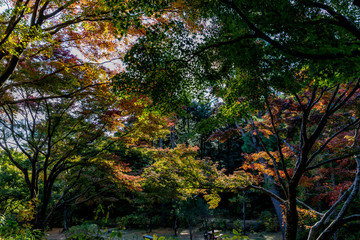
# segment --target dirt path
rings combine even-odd
[[[66,238],[62,228],[54,228],[50,230],[51,231],[46,232],[46,237],[47,235],[46,239],[49,240],[65,240]]]

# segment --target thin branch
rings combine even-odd
[[[275,157],[272,155],[266,146],[261,137],[256,126],[255,126],[253,122],[252,123],[252,124],[254,128],[257,133],[257,137],[259,140],[264,151],[265,151],[272,161],[276,175],[278,179],[278,180],[282,187],[285,194],[287,192],[286,190],[286,186],[281,177],[278,169]]]
[[[296,199],[297,202],[310,210],[314,212],[318,215],[322,217],[323,215],[324,217],[324,214],[319,212],[315,210],[305,203],[298,199]]]
[[[316,60],[320,60],[337,59],[347,57],[354,57],[360,55],[360,50],[356,49],[348,53],[338,52],[326,53],[328,52],[320,53],[311,53],[308,51],[300,51],[287,46],[275,40],[268,35],[254,24],[249,19],[244,13],[239,6],[236,5],[234,1],[228,0],[220,0],[231,8],[241,17],[244,22],[249,28],[251,30],[260,38],[264,39],[266,41],[274,47],[286,53],[295,57]],[[345,28],[349,30],[351,28],[347,28],[348,25],[344,25]]]
[[[38,10],[39,5],[41,0],[36,0],[34,4],[34,8],[32,14],[30,24],[30,26],[34,26],[35,24],[35,22]]]
[[[332,96],[328,104],[327,103],[327,107],[326,112],[330,111],[331,106],[333,102],[334,101],[337,94],[339,90],[340,86],[340,84],[337,84],[336,87],[335,91],[334,91]]]
[[[70,98],[79,93],[83,91],[88,88],[98,86],[105,85],[108,83],[98,83],[96,84],[92,84],[81,88],[73,92],[60,95],[46,96],[38,97],[29,99],[11,100],[3,101],[2,104],[12,105],[15,104],[26,102],[36,102],[45,100],[49,99],[66,98]]]
[[[105,17],[93,18],[90,16],[86,16],[88,17],[79,17],[72,20],[69,20],[65,22],[49,27],[42,30],[49,32],[52,36],[53,35],[58,32],[62,29],[70,25],[71,25],[83,22],[87,22],[106,21],[110,21],[114,19],[111,17]],[[94,15],[93,17],[95,17]]]
[[[300,153],[300,152],[293,147],[286,139],[282,138],[282,141],[284,141],[284,143],[294,152],[296,159]]]
[[[354,156],[358,154],[360,154],[360,151],[358,151],[345,155],[338,157],[332,158],[332,159],[321,162],[313,166],[307,167],[306,170],[307,171],[315,169],[323,165],[336,161],[348,158]]]
[[[351,123],[350,123],[336,132],[325,141],[311,156],[308,160],[306,164],[309,165],[314,159],[317,155],[321,153],[330,142],[338,135],[343,132],[350,127],[356,124],[360,121],[360,118],[357,119]]]
[[[76,0],[72,0],[68,2],[62,6],[61,6],[57,9],[52,12],[52,13],[44,15],[43,18],[43,20],[46,20],[52,17],[53,17],[68,7],[75,2],[76,2]],[[43,13],[44,12],[46,7],[47,7],[47,4],[45,3],[42,9]],[[44,7],[45,5],[45,9]]]
[[[354,23],[349,20],[349,19],[337,12],[329,6],[319,2],[314,2],[306,0],[301,0],[301,2],[305,5],[311,6],[322,9],[326,11],[333,17],[338,20],[339,25],[350,32],[358,39],[360,39],[360,31]]]
[[[336,217],[320,235],[317,239],[324,239],[328,237],[334,232],[335,232],[338,227],[342,224],[342,220],[344,219],[345,214],[347,211],[355,196],[359,191],[360,181],[360,159],[356,155],[355,158],[357,165],[357,170],[355,179],[353,183],[349,189],[348,190],[349,195],[338,213]],[[325,219],[326,222],[329,217],[331,216],[329,214],[326,218],[324,217],[328,214],[326,213],[322,220],[325,218]],[[349,190],[352,188],[351,193]]]
[[[311,108],[312,108],[319,102],[326,90],[323,88],[322,88],[318,97],[315,101],[314,100],[310,107]]]
[[[357,82],[354,87],[346,97],[336,106],[336,105],[338,101],[336,102],[330,110],[331,115],[333,113],[334,113],[344,105],[356,92],[359,89],[360,85],[360,78],[358,78]],[[340,100],[345,93],[346,93],[349,88],[350,87],[348,87],[341,97]]]
[[[290,177],[287,170],[285,163],[283,152],[282,153],[281,140],[279,134],[275,125],[274,118],[271,110],[270,105],[268,101],[268,99],[266,99],[266,103],[270,116],[271,120],[271,124],[276,136],[277,140],[277,146],[280,156],[280,158],[283,170],[285,174],[287,180],[290,180]]]
[[[249,185],[245,187],[241,187],[237,188],[237,190],[242,191],[247,190],[252,188],[257,190],[261,191],[271,197],[275,199],[279,202],[284,205],[286,205],[286,201],[285,200],[281,198],[277,195],[270,191],[261,187],[254,185]]]

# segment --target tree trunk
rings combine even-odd
[[[298,213],[296,207],[297,202],[296,201],[296,188],[291,186],[289,186],[288,199],[288,206],[287,206],[285,215],[286,215],[285,237],[286,240],[296,240],[297,231],[298,225]]]
[[[70,226],[71,226],[72,212],[71,207],[68,207],[65,203],[64,208],[64,219],[63,217],[64,223],[64,228],[66,231],[69,230]]]
[[[166,226],[166,212],[165,205],[163,202],[161,205],[161,226],[164,227]]]
[[[190,240],[194,240],[193,239],[192,227],[191,220],[187,220],[189,229],[189,235],[190,233],[189,238]]]
[[[246,210],[245,212],[246,208],[246,204],[245,197],[246,192],[244,190],[243,195],[243,224],[242,235],[243,235],[247,234],[245,233],[246,221]]]
[[[175,213],[174,229],[174,236],[177,236],[177,231],[178,227],[177,223],[178,217]]]

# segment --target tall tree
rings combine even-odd
[[[203,93],[221,97],[226,103],[222,113],[231,117],[241,116],[246,118],[260,110],[271,113],[275,110],[270,99],[277,96],[294,97],[300,109],[301,128],[298,132],[297,156],[293,161],[294,174],[286,173],[286,164],[281,148],[288,141],[280,135],[274,114],[267,115],[273,118],[273,132],[277,139],[281,170],[283,170],[285,179],[278,177],[284,190],[285,200],[274,194],[266,192],[285,205],[286,225],[286,239],[295,239],[299,222],[297,208],[297,192],[300,180],[305,173],[316,166],[316,159],[321,156],[326,146],[342,132],[351,128],[359,122],[356,116],[339,128],[332,127],[333,121],[345,121],[334,116],[348,108],[356,109],[356,99],[358,88],[358,67],[359,52],[357,47],[359,43],[358,6],[347,2],[329,1],[266,1],[220,0],[218,1],[190,1],[188,8],[178,8],[178,18],[170,23],[160,23],[149,29],[128,54],[126,60],[128,72],[116,77],[119,92],[125,86],[132,88],[134,92],[151,96],[161,107],[175,110]],[[344,210],[333,223],[325,227],[324,223],[330,221],[329,215],[336,207],[329,209],[322,220],[310,234],[313,239],[323,239],[340,226],[343,219],[351,220],[356,219],[357,215],[347,218],[344,215],[347,204],[343,204]],[[348,195],[350,203],[359,187],[356,175],[352,187],[343,197],[336,206]],[[188,18],[196,20],[197,29],[188,27]],[[318,121],[310,128],[310,124],[315,113],[319,116]],[[317,112],[318,103],[323,101],[324,111]],[[328,140],[322,140],[326,131],[331,132]],[[347,152],[342,157],[349,157]],[[356,151],[350,156],[355,157]],[[326,129],[332,128],[333,132]]]

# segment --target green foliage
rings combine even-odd
[[[106,224],[108,222],[110,214],[110,209],[112,209],[114,207],[113,204],[110,205],[105,208],[104,208],[102,204],[100,203],[95,210],[95,220],[99,220],[100,220],[102,224]],[[99,218],[100,214],[102,217]]]
[[[125,227],[130,228],[146,228],[147,225],[149,221],[147,217],[145,215],[135,214],[131,214],[120,218],[119,221],[120,224]]]
[[[84,224],[80,225],[71,227],[67,233],[66,234],[67,238],[65,239],[70,240],[98,240],[117,239],[121,239],[122,235],[121,231],[116,230],[112,230],[109,235],[108,232],[101,231],[101,230],[98,225],[94,224]]]
[[[279,231],[279,224],[275,215],[268,211],[263,211],[260,215],[259,219],[262,221],[266,228],[266,231],[269,232],[275,232]]]
[[[251,153],[256,152],[256,150],[253,145],[252,140],[252,134],[248,133],[246,133],[242,135],[243,144],[241,147],[242,151],[243,151],[246,153]],[[267,148],[271,151],[274,151],[276,148],[276,137],[273,135],[272,135],[268,137],[264,137],[263,135],[262,139]]]
[[[232,231],[234,235],[234,236],[231,237],[227,235],[223,235],[222,234],[221,239],[228,240],[236,240],[249,239],[249,237],[247,236],[242,235],[241,231],[242,233],[241,229],[233,229],[233,231]]]
[[[67,233],[66,232],[67,238],[69,240],[92,240],[90,239],[99,240],[103,240],[102,233],[98,225],[94,224],[84,224],[80,225],[71,227]]]
[[[13,215],[0,215],[0,239],[5,238],[3,239],[10,240],[33,240],[40,239],[44,236],[44,232],[40,230],[36,230],[25,227],[21,224],[18,222],[17,218]]]
[[[359,223],[358,222],[355,222],[346,224],[337,232],[338,236],[340,236],[344,238],[342,239],[351,240],[355,240],[360,239],[360,231],[358,227]]]
[[[17,210],[27,199],[28,192],[26,184],[22,177],[22,172],[11,163],[10,159],[6,155],[4,151],[1,151],[0,154],[0,213],[10,214]],[[12,150],[14,158],[18,161],[22,163],[26,160],[23,154],[17,152]]]
[[[179,21],[174,21],[163,25],[154,25],[153,28],[147,28],[145,36],[140,38],[138,42],[126,55],[124,60],[128,67],[128,72],[119,74],[113,78],[116,91],[119,95],[126,95],[131,94],[135,96],[145,95],[150,96],[154,103],[152,106],[164,112],[170,112],[174,111],[184,113],[181,107],[191,105],[192,100],[199,101],[209,98],[207,88],[211,86],[203,79],[207,74],[211,75],[212,70],[207,68],[198,69],[199,64],[197,56],[187,62],[175,60],[190,53],[189,46],[198,46],[199,44],[196,38],[191,37],[192,33],[186,29],[185,25]],[[189,76],[188,81],[183,81],[184,76]],[[168,38],[170,33],[175,38]],[[216,75],[221,79],[221,75]],[[195,73],[191,70],[198,71]],[[191,64],[194,67],[190,68]],[[202,70],[207,72],[201,72]],[[213,77],[213,80],[217,78]]]
[[[176,238],[171,237],[167,238],[164,236],[160,236],[158,237],[155,233],[153,236],[153,240],[176,240],[179,238],[175,237]]]
[[[117,230],[112,230],[109,234],[109,231],[102,231],[97,224],[83,224],[81,225],[71,227],[67,233],[66,234],[66,239],[69,240],[104,240],[117,239],[121,239],[122,235],[121,231]]]
[[[188,199],[185,201],[180,201],[178,204],[177,211],[181,221],[185,223],[185,226],[192,227],[196,226],[200,221],[207,221],[210,215],[210,212],[209,207],[203,199],[199,198],[194,198],[196,199]]]
[[[231,221],[227,219],[220,218],[216,218],[211,221],[211,226],[215,229],[220,229],[224,231],[227,230],[229,230],[230,225]]]

